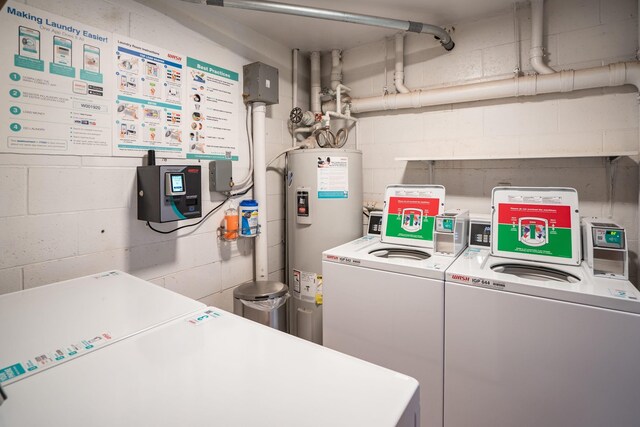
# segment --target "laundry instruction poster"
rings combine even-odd
[[[2,9],[0,16],[0,38],[4,43],[0,53],[2,68],[0,80],[0,101],[3,106],[1,114],[0,152],[51,154],[91,155],[110,155],[112,150],[111,113],[114,92],[111,80],[111,64],[109,60],[112,49],[112,34],[69,19],[9,0]]]
[[[183,126],[186,120],[183,99],[185,91],[185,56],[181,54],[119,35],[114,34],[113,64],[114,68],[113,78],[116,92],[115,113],[113,121],[114,145],[113,154],[117,156],[130,156],[153,149],[165,157],[185,157],[187,145]]]
[[[238,123],[239,77],[238,73],[198,59],[188,57],[186,78],[187,86],[187,95],[185,100],[187,113],[185,122],[189,124],[185,136],[188,142],[187,158],[217,160],[215,159],[239,160],[237,149],[238,135]]]
[[[386,237],[392,237],[412,239],[427,241],[432,241],[433,237],[434,219],[439,213],[441,203],[439,198],[399,197],[393,196],[389,198],[388,215],[386,221]]]
[[[572,258],[572,247],[571,206],[565,205],[549,205],[502,203],[498,205],[498,223],[497,236],[498,250],[511,253],[540,255],[563,258]]]

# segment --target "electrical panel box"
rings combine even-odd
[[[229,192],[232,188],[232,160],[216,160],[209,163],[209,183],[210,191],[223,192]]]
[[[278,69],[260,62],[256,62],[243,66],[243,94],[247,102],[263,102],[268,105],[279,103],[279,84]]]
[[[202,217],[201,203],[201,166],[166,166],[155,165],[138,167],[137,172],[138,220],[160,223]]]

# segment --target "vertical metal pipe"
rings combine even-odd
[[[258,217],[259,230],[260,234],[255,239],[255,272],[257,281],[268,280],[268,245],[267,238],[268,234],[267,225],[267,202],[266,179],[266,132],[265,128],[266,112],[266,105],[262,102],[254,102],[252,112],[254,151],[254,197],[258,204],[260,213]]]
[[[296,108],[298,103],[297,97],[298,93],[298,63],[299,49],[292,49],[292,109]],[[295,133],[292,133],[292,146],[296,146],[297,139]]]

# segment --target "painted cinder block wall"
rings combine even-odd
[[[445,185],[447,192],[447,207],[469,209],[473,212],[489,213],[491,190],[496,185],[543,186],[568,186],[578,189],[582,216],[612,216],[627,228],[631,257],[631,279],[637,285],[638,249],[638,157],[622,157],[616,163],[612,207],[609,202],[608,161],[603,158],[579,158],[512,160],[490,160],[492,156],[511,154],[518,156],[589,152],[638,151],[638,94],[633,86],[522,98],[516,98],[404,110],[360,114],[360,141],[364,162],[364,199],[381,207],[385,185],[400,183],[430,183],[429,162],[396,162],[395,157],[428,156],[457,158],[478,155],[488,160],[458,161],[438,161],[433,164],[433,183]],[[408,35],[405,40],[405,85],[410,88],[430,88],[512,77],[517,61],[517,51],[523,73],[533,73],[528,61],[531,27],[529,3],[519,3],[517,10],[518,36],[514,36],[514,12],[510,9],[500,14],[473,21],[453,23],[456,48],[448,53],[427,35]],[[622,61],[635,61],[638,46],[637,1],[624,0],[546,0],[544,33],[549,65],[557,70],[587,68]],[[394,43],[392,38],[344,50],[343,82],[352,88],[352,97],[380,96],[386,89],[393,94]],[[323,57],[323,87],[328,85],[330,58],[326,53]]]
[[[253,241],[246,239],[231,243],[221,243],[215,235],[225,209],[215,214],[200,227],[182,230],[176,235],[161,235],[148,230],[143,222],[136,220],[135,167],[143,164],[141,158],[0,154],[0,294],[111,269],[120,269],[185,295],[232,311],[232,288],[253,277]],[[291,144],[285,132],[287,115],[291,107],[291,51],[242,26],[219,28],[227,33],[201,35],[167,16],[137,2],[126,0],[105,1],[101,0],[30,0],[23,3],[98,27],[204,59],[241,73],[242,65],[258,60],[280,68],[280,104],[267,108],[267,159]],[[284,218],[281,176],[275,169],[268,172],[268,212],[260,211],[268,216],[269,270],[271,280],[282,280],[284,261]],[[240,129],[239,150],[241,162],[234,162],[234,173],[237,177],[246,173],[248,166],[244,104],[239,100]],[[206,212],[222,200],[222,195],[208,192],[208,162],[202,161],[204,211]],[[232,48],[215,42],[234,39]],[[156,226],[162,229],[170,229],[183,222]],[[195,161],[168,160],[169,163],[191,164]],[[308,73],[308,66],[301,60],[301,73]],[[241,45],[253,47],[239,54]],[[283,160],[274,166],[283,167]],[[166,162],[158,157],[158,164]]]

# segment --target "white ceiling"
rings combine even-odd
[[[208,14],[226,17],[249,27],[273,40],[291,48],[298,48],[304,51],[321,50],[329,50],[335,48],[345,49],[392,35],[395,31],[382,28],[263,12],[201,5],[203,16]],[[513,8],[513,0],[325,0],[285,0],[284,2],[307,6],[413,21],[444,26],[488,16]]]

